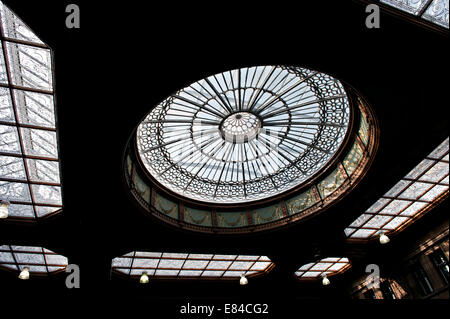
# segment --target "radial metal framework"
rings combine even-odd
[[[350,112],[347,95],[341,83],[329,75],[298,67],[274,66],[261,66],[233,70],[214,75],[194,83],[170,96],[154,108],[137,128],[137,148],[141,161],[152,177],[166,188],[182,196],[203,202],[226,203],[238,203],[265,199],[291,189],[308,180],[331,160],[342,144],[349,126]]]

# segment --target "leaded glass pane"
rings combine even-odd
[[[0,125],[0,152],[10,153],[15,154],[21,154],[21,153],[18,134],[17,129],[16,127],[4,125]]]
[[[427,9],[425,12],[422,17],[425,19],[442,26],[448,28],[449,28],[449,1],[447,0],[433,0],[431,4]]]
[[[9,156],[4,156],[0,155],[0,178],[5,178],[19,180],[26,180],[25,167],[24,169],[23,159],[21,158]]]
[[[12,182],[0,181],[0,197],[5,200],[14,201],[27,202],[31,202],[31,199],[28,185],[24,183],[18,183]]]
[[[55,128],[55,116],[53,100],[53,96],[48,94],[44,94],[24,91],[20,90],[14,90],[14,94],[20,123],[23,124],[27,124],[51,128]]]
[[[1,21],[5,35],[5,37],[39,44],[43,44],[43,43],[24,22],[19,18],[0,1],[0,5]]]
[[[394,7],[403,11],[405,11],[412,14],[417,15],[420,11],[426,4],[429,0],[381,0],[382,3],[388,4]]]
[[[9,122],[14,123],[15,121],[13,109],[12,107],[11,96],[9,89],[2,87],[0,87],[0,121]],[[0,64],[0,82],[1,80],[1,66]]]
[[[56,134],[55,132],[36,129],[24,128],[20,128],[25,150],[25,155],[39,156],[51,158],[58,158],[57,149]]]
[[[49,91],[53,90],[52,89],[51,59],[50,50],[14,43],[6,42],[7,46],[8,56],[12,81],[14,85]]]

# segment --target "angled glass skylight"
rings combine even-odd
[[[28,268],[31,274],[46,275],[65,270],[68,264],[68,260],[66,257],[59,255],[48,249],[40,247],[19,246],[9,245],[2,245],[0,248],[0,268],[3,268],[7,270],[21,272],[24,268]]]
[[[380,0],[380,2],[386,4],[422,19],[424,19],[443,27],[449,28],[449,0]]]
[[[402,228],[428,210],[438,201],[442,198],[448,195],[449,185],[449,138],[439,145],[434,151],[421,162],[408,174],[395,185],[381,198],[369,208],[347,228],[345,230],[346,236],[351,239],[364,239],[373,238],[381,232],[392,232]]]
[[[347,95],[340,81],[326,74],[298,67],[278,66],[259,66],[233,70],[210,76],[176,92],[155,107],[140,124],[137,130],[137,146],[139,155],[148,172],[162,185],[172,191],[190,199],[216,203],[236,203],[265,199],[291,189],[306,181],[333,159],[340,147],[348,130],[350,110]]]
[[[9,201],[9,217],[13,219],[37,219],[62,210],[62,200],[56,119],[55,110],[53,78],[52,55],[50,48],[45,44],[7,7],[0,1],[0,126],[0,200]]]
[[[131,252],[120,257],[114,258],[112,262],[112,271],[129,276],[141,276],[145,271],[149,277],[174,278],[182,278],[187,279],[192,278],[215,279],[234,279],[239,278],[243,275],[250,277],[261,275],[271,270],[275,266],[268,257],[264,256],[228,255],[204,254],[172,253],[146,252]]]
[[[317,262],[305,264],[296,271],[295,274],[300,280],[312,280],[319,279],[325,275],[328,277],[341,273],[349,269],[351,266],[350,262],[348,258],[344,258],[328,257],[330,258],[325,258]]]

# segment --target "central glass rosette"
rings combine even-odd
[[[211,76],[196,82],[174,93],[155,107],[138,126],[136,143],[139,156],[150,176],[165,189],[184,198],[209,203],[227,204],[246,203],[272,197],[300,186],[309,180],[333,159],[335,154],[341,148],[349,127],[350,107],[344,87],[338,80],[326,74],[298,67],[276,66],[259,66],[233,70]]]
[[[234,143],[242,143],[250,141],[256,137],[261,127],[261,122],[258,117],[251,113],[247,112],[239,112],[230,115],[221,123],[220,127],[221,133],[224,139],[229,142]]]

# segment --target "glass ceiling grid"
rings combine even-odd
[[[30,273],[49,275],[48,274],[63,270],[68,266],[68,259],[49,250],[41,247],[18,246],[10,245],[2,245],[0,248],[0,268],[3,268],[19,272],[28,267]]]
[[[372,238],[382,232],[392,232],[404,227],[408,224],[421,216],[423,212],[427,211],[443,198],[448,195],[449,183],[449,140],[448,138],[442,143],[429,155],[364,213],[344,230],[346,235],[349,239],[363,239]]]
[[[0,39],[1,45],[0,58],[0,200],[10,201],[9,214],[10,218],[25,219],[37,219],[58,212],[62,209],[62,200],[57,138],[54,98],[52,63],[52,54],[49,47],[42,42],[35,34],[0,1]]]
[[[159,253],[133,252],[113,259],[112,264],[112,271],[130,276],[139,276],[145,271],[149,276],[165,278],[169,277],[184,278],[203,278],[215,279],[238,278],[242,275],[250,276],[255,276],[263,274],[271,270],[274,266],[268,257],[264,256],[229,255],[177,254]]]
[[[449,0],[379,0],[378,2],[382,3],[404,12],[412,15],[420,20],[425,20],[445,28],[449,29]]]
[[[316,279],[321,277],[325,275],[330,276],[338,274],[343,272],[350,268],[351,265],[348,258],[338,258],[335,257],[331,258],[325,258],[317,262],[313,263],[306,264],[300,267],[295,273],[298,279],[302,280],[307,280]]]

